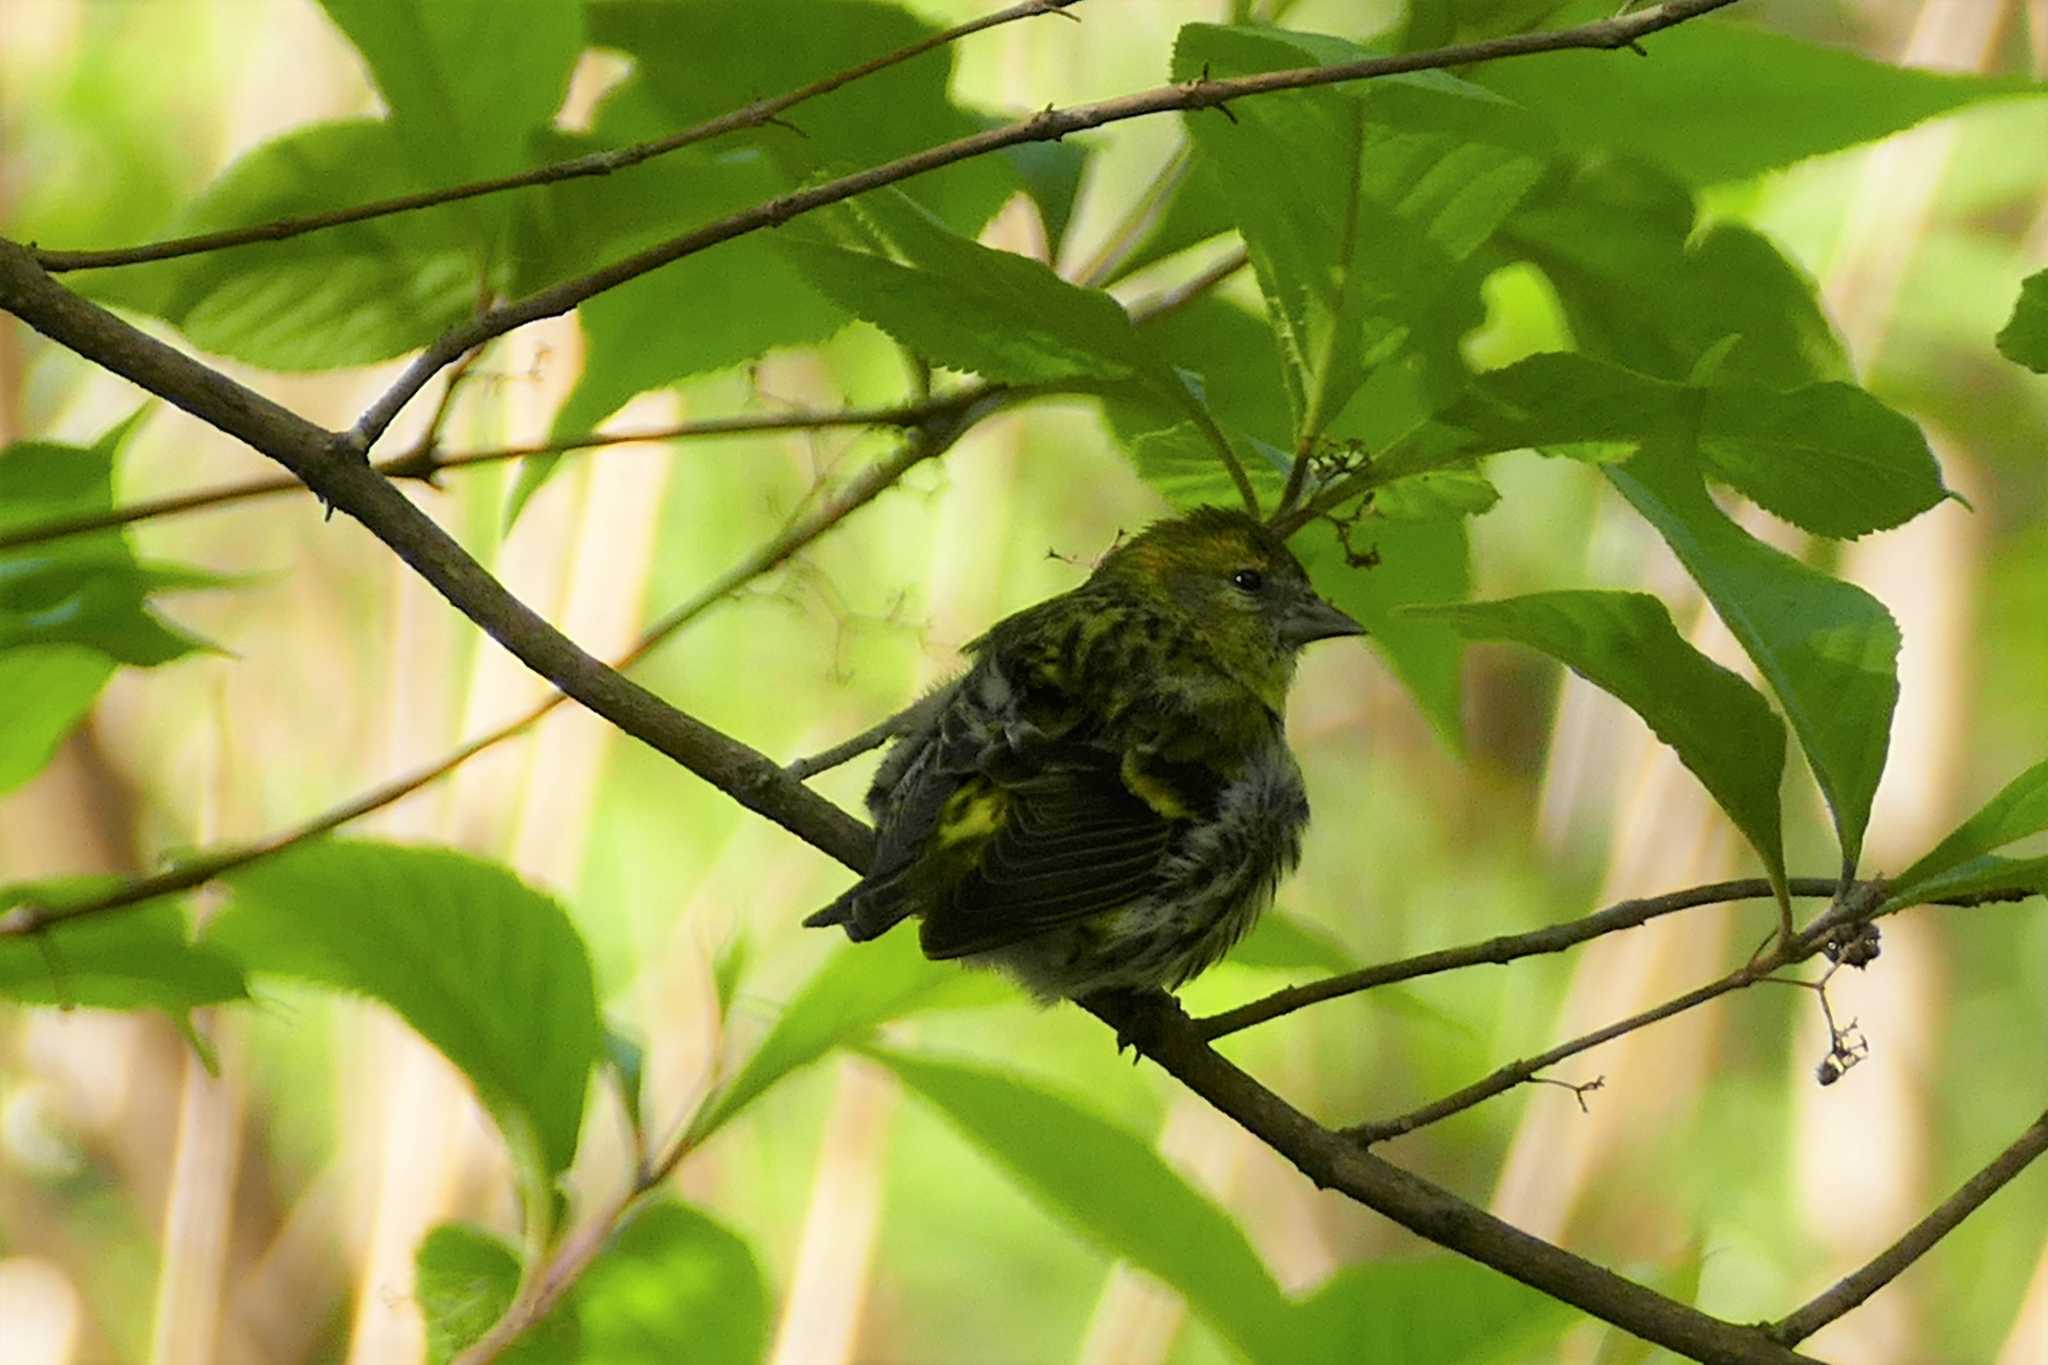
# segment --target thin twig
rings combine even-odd
[[[375,463],[374,468],[389,477],[433,482],[439,474],[531,457],[639,443],[654,443],[755,433],[858,427],[913,427],[963,401],[984,395],[985,385],[919,403],[832,412],[799,412],[745,415],[684,422],[658,428],[583,434],[543,442],[445,454],[423,445]],[[217,507],[272,495],[306,491],[303,483],[287,473],[244,480],[138,502],[104,511],[55,519],[0,533],[0,552],[172,515]]]
[[[365,204],[339,210],[125,248],[102,250],[34,250],[38,263],[52,273],[137,264],[221,250],[254,243],[279,241],[330,228],[528,187],[615,173],[684,147],[735,131],[771,125],[791,108],[967,36],[1016,20],[1064,10],[1080,0],[1023,0],[1004,9],[929,36],[897,50],[776,97],[761,100],[658,139],[577,157],[510,175]]]
[[[505,303],[483,317],[448,331],[423,351],[349,429],[348,439],[357,450],[368,450],[399,412],[438,371],[475,345],[541,319],[565,313],[591,297],[714,245],[768,227],[777,227],[814,210],[969,159],[1030,142],[1053,140],[1110,123],[1162,113],[1218,108],[1235,99],[1552,51],[1628,47],[1644,36],[1733,4],[1736,0],[1667,0],[1644,10],[1565,29],[1518,34],[1428,51],[1369,58],[1349,63],[1275,71],[1222,80],[1204,78],[1063,109],[1050,107],[1029,117],[770,199],[619,260],[604,268]]]
[[[2008,1147],[1880,1255],[1768,1329],[1771,1339],[1792,1346],[1854,1309],[1903,1272],[2048,1149],[2048,1112],[2044,1112]]]
[[[1519,934],[1500,936],[1460,947],[1438,950],[1283,989],[1232,1009],[1196,1021],[1195,1027],[1205,1039],[1213,1040],[1319,1003],[1402,981],[1483,964],[1499,965],[1532,956],[1558,952],[1613,932],[1635,927],[1661,916],[1696,907],[1771,897],[1774,893],[1767,879],[1755,878],[1704,885],[1650,898],[1625,901],[1595,913]],[[1793,896],[1823,898],[1835,896],[1838,885],[1834,878],[1791,878]]]
[[[1774,933],[1770,950],[1753,955],[1741,968],[1662,1004],[1560,1044],[1536,1056],[1504,1065],[1480,1080],[1434,1102],[1389,1119],[1361,1124],[1345,1130],[1345,1135],[1365,1146],[1400,1136],[1463,1111],[1531,1080],[1537,1073],[1596,1046],[1687,1011],[1720,996],[1774,978],[1775,971],[1825,952],[1845,927],[1866,924],[1882,915],[1886,885],[1879,879],[1840,887],[1830,908],[1788,941]],[[2028,899],[2035,893],[2016,889],[1929,902],[1963,906]],[[1819,879],[1799,879],[1798,886],[1807,887]]]

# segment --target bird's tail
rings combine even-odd
[[[907,899],[892,879],[878,883],[869,879],[858,883],[826,906],[805,918],[802,923],[806,927],[841,926],[851,941],[860,942],[876,938],[906,918],[912,910]]]

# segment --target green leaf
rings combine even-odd
[[[862,197],[851,211],[827,213],[839,239],[789,232],[779,240],[784,251],[814,287],[849,311],[876,325],[912,352],[944,367],[976,373],[1000,383],[1080,383],[1088,387],[1153,377],[1163,388],[1171,382],[1116,301],[1104,292],[1068,284],[1041,262],[981,245],[950,230],[897,191],[884,189]]]
[[[1874,791],[1884,766],[1898,690],[1896,668],[1900,631],[1882,604],[1857,587],[1828,577],[1750,536],[1724,515],[1709,497],[1682,438],[1654,438],[1634,460],[1607,469],[1608,478],[1664,538],[1771,686],[1798,736],[1833,816],[1846,869],[1857,863]]]
[[[419,348],[450,327],[472,317],[487,286],[503,287],[503,272],[486,266],[485,238],[475,222],[452,205],[374,219],[292,238],[87,275],[83,287],[92,297],[162,317],[207,351],[281,371],[317,370],[384,360]],[[432,186],[412,168],[390,123],[353,119],[297,128],[243,155],[191,203],[170,230],[179,236],[311,214],[381,198],[417,193]]]
[[[1358,553],[1376,552],[1380,562],[1374,567],[1352,567],[1333,527],[1320,520],[1296,535],[1291,542],[1320,593],[1367,627],[1369,646],[1384,656],[1440,735],[1455,748],[1461,742],[1461,640],[1447,625],[1405,615],[1401,606],[1461,600],[1469,590],[1468,543],[1464,523],[1454,520],[1412,522],[1367,518],[1355,527],[1350,538]]]
[[[324,9],[364,58],[391,114],[391,122],[409,163],[422,179],[437,186],[502,175],[525,167],[526,138],[554,115],[567,91],[569,76],[583,46],[582,7],[576,0],[389,0],[321,0]],[[469,211],[493,211],[472,204]]]
[[[1294,444],[1320,435],[1348,404],[1370,369],[1399,347],[1459,273],[1455,266],[1485,242],[1542,173],[1544,145],[1538,126],[1514,106],[1440,72],[1389,77],[1357,88],[1286,92],[1238,102],[1227,119],[1199,110],[1185,120],[1199,155],[1197,173],[1230,190],[1224,199],[1245,241],[1282,345],[1295,420]],[[1175,80],[1231,76],[1364,56],[1364,50],[1321,36],[1194,24],[1182,28],[1174,55]]]
[[[1829,382],[1780,391],[1746,383],[1704,388],[1676,384],[1575,353],[1544,353],[1474,378],[1463,398],[1383,453],[1371,468],[1375,478],[1388,481],[1499,451],[1525,447],[1607,461],[1619,457],[1678,420],[1697,422],[1697,453],[1704,468],[1772,513],[1816,534],[1846,539],[1904,523],[1948,496],[1919,426],[1855,386]]]
[[[935,1009],[974,1007],[1014,998],[1014,992],[997,976],[923,958],[914,934],[899,933],[834,954],[820,971],[788,1002],[765,1039],[738,1073],[702,1109],[691,1124],[685,1143],[697,1146],[783,1077],[841,1046],[862,1041],[880,1024],[907,1015]]]
[[[164,623],[148,608],[151,594],[176,588],[219,585],[222,579],[172,565],[138,564],[121,529],[110,529],[0,552],[0,697],[6,698],[7,720],[0,728],[0,791],[18,784],[40,769],[90,706],[117,663],[152,665],[175,659],[205,645]],[[15,443],[0,451],[0,531],[16,530],[111,510],[113,469],[123,443],[141,419],[139,413],[114,427],[90,448],[35,441]]]
[[[1986,853],[1928,875],[1898,881],[1881,909],[1888,911],[1945,899],[1966,897],[2016,889],[2034,894],[2048,894],[2048,856],[2016,859]]]
[[[30,1003],[110,1009],[154,1008],[178,1013],[196,1006],[243,998],[247,994],[243,974],[234,957],[209,944],[191,944],[183,914],[175,901],[155,901],[55,924],[34,936],[0,938],[0,997]],[[90,877],[0,886],[0,912],[26,903],[53,909],[90,902],[122,884],[116,877]]]
[[[581,1342],[578,1365],[668,1365],[685,1359],[693,1365],[750,1365],[762,1357],[768,1344],[771,1302],[751,1250],[740,1237],[697,1210],[669,1199],[636,1211],[579,1281],[574,1298]]]
[[[592,42],[630,53],[653,101],[672,127],[687,126],[866,63],[933,35],[937,27],[895,5],[838,0],[589,0],[587,10]],[[953,51],[942,46],[798,105],[783,116],[785,124],[727,136],[718,146],[760,147],[782,171],[778,193],[827,168],[869,166],[982,130],[984,116],[958,108],[950,99]],[[1005,158],[983,156],[916,178],[907,188],[910,195],[956,229],[974,232],[1018,185]]]
[[[1402,1365],[1474,1365],[1550,1357],[1536,1348],[1551,1341],[1578,1319],[1568,1307],[1493,1270],[1453,1257],[1359,1263],[1342,1269],[1298,1310],[1296,1330],[1299,1361],[1337,1365],[1341,1362],[1398,1362]]]
[[[570,1293],[499,1358],[523,1365],[666,1365],[686,1359],[693,1365],[751,1365],[762,1357],[768,1340],[770,1301],[750,1248],[738,1236],[697,1210],[672,1200],[659,1200],[633,1213],[579,1278]],[[441,1365],[483,1336],[513,1302],[521,1278],[516,1251],[502,1240],[472,1225],[452,1223],[435,1227],[417,1250],[418,1296],[427,1319],[430,1362]]]
[[[1700,224],[1690,190],[1646,162],[1604,157],[1578,166],[1556,168],[1502,228],[1501,248],[1538,266],[1553,285],[1579,350],[1640,372],[1675,381],[1692,381],[1702,356],[1731,337],[1738,339],[1717,370],[1720,381],[1754,383],[1777,389],[1853,377],[1843,345],[1820,308],[1815,284],[1768,239],[1746,227],[1729,223]]]
[[[1346,948],[1329,931],[1314,922],[1274,909],[1261,916],[1242,940],[1231,949],[1227,961],[1243,966],[1282,970],[1316,969],[1333,975],[1353,970],[1359,965]]]
[[[2048,374],[2048,269],[2028,277],[2023,283],[2021,293],[2010,320],[1997,336],[1996,343],[1999,351],[2009,359],[2037,373]]]
[[[1775,887],[1783,894],[1785,877],[1779,792],[1785,752],[1784,726],[1763,697],[1742,678],[1699,653],[1677,633],[1661,600],[1641,593],[1579,591],[1546,593],[1490,602],[1408,609],[1406,614],[1446,623],[1467,639],[1525,644],[1555,658],[1635,711],[1702,782],[1759,854]]]
[[[1164,1162],[1150,1144],[1071,1100],[990,1070],[877,1049],[871,1053],[1049,1208],[1111,1254],[1131,1262],[1177,1290],[1211,1325],[1254,1361],[1294,1361],[1289,1305],[1236,1221]]]
[[[1499,502],[1500,494],[1491,482],[1476,470],[1459,469],[1428,472],[1395,481],[1376,490],[1372,506],[1377,516],[1394,521],[1427,521],[1481,515]]]
[[[1883,137],[1921,121],[1989,99],[2039,93],[2043,87],[2024,78],[1960,75],[1896,66],[1753,26],[1708,18],[1647,39],[1655,60],[1637,61],[1617,52],[1567,51],[1488,63],[1473,79],[1528,108],[1555,128],[1561,141],[1582,149],[1612,149],[1647,156],[1694,186],[1736,180]],[[1610,17],[1615,8],[1605,0],[1584,0],[1555,16],[1557,27]]]
[[[429,1365],[444,1365],[485,1334],[513,1302],[520,1280],[520,1262],[513,1248],[497,1237],[469,1223],[443,1223],[432,1229],[415,1250],[416,1294],[426,1324]],[[558,1308],[532,1326],[497,1359],[517,1365],[568,1365],[581,1359],[575,1317]]]
[[[1149,431],[1128,442],[1129,457],[1142,479],[1176,508],[1189,509],[1206,505],[1236,503],[1236,488],[1215,455],[1213,446],[1192,422],[1182,422],[1162,430]],[[1276,504],[1284,483],[1287,456],[1268,445],[1238,433],[1227,433],[1263,504],[1269,507]]]
[[[307,843],[227,875],[233,901],[213,922],[207,941],[237,956],[251,972],[281,973],[385,1002],[468,1076],[501,1126],[517,1158],[542,1180],[567,1167],[575,1151],[590,1070],[601,1055],[601,1032],[587,950],[562,908],[497,865],[443,849],[348,841]]]
[[[0,793],[27,781],[45,766],[61,743],[90,710],[100,690],[116,669],[113,660],[95,651],[65,646],[15,648],[0,653],[0,695],[9,699],[7,723],[0,726]]]
[[[1960,865],[2048,827],[2048,761],[2043,761],[2022,773],[1928,853],[1894,879],[1895,894],[1902,895],[1920,883],[1937,878]]]

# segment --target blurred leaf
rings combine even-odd
[[[914,934],[900,933],[836,952],[786,1006],[752,1057],[694,1118],[685,1141],[697,1146],[784,1076],[841,1046],[862,1041],[879,1025],[897,1017],[936,1009],[970,1008],[1014,998],[1014,992],[996,975],[924,959]]]
[[[429,1365],[444,1365],[487,1332],[513,1302],[520,1278],[520,1262],[513,1248],[495,1236],[469,1223],[443,1223],[433,1228],[415,1250],[416,1296],[426,1324]],[[516,1365],[569,1365],[580,1358],[574,1317],[558,1309],[530,1328],[497,1359]]]
[[[1846,539],[1900,524],[1939,503],[1948,493],[1918,425],[1853,385],[1821,382],[1782,392],[1747,383],[1705,388],[1675,384],[1575,353],[1543,353],[1475,378],[1462,399],[1375,460],[1372,473],[1385,480],[1458,463],[1472,456],[1523,447],[1611,460],[1675,421],[1696,422],[1698,455],[1703,467],[1772,513],[1813,533]]]
[[[587,0],[591,41],[630,53],[651,97],[674,127],[687,126],[852,68],[931,36],[938,28],[898,6],[847,0]],[[801,104],[784,114],[784,124],[730,135],[717,144],[761,147],[783,171],[778,193],[831,166],[867,167],[982,130],[984,119],[951,103],[952,50],[945,45]],[[1017,186],[1007,159],[983,156],[914,179],[907,192],[955,229],[973,233]]]
[[[1291,541],[1319,592],[1368,628],[1368,644],[1384,656],[1442,738],[1455,749],[1461,744],[1461,645],[1458,634],[1442,623],[1412,617],[1396,609],[1413,604],[1458,601],[1469,591],[1468,541],[1463,521],[1393,521],[1368,517],[1352,530],[1352,543],[1359,552],[1377,552],[1380,562],[1374,567],[1352,567],[1333,527],[1326,521],[1314,522]]]
[[[1552,1340],[1579,1319],[1571,1308],[1488,1268],[1452,1256],[1356,1263],[1341,1270],[1297,1310],[1295,1361],[1331,1365],[1347,1362],[1397,1362],[1401,1365],[1478,1365],[1549,1357],[1534,1348]]]
[[[90,710],[101,688],[117,667],[111,659],[95,651],[65,646],[13,648],[0,653],[0,696],[7,697],[8,717],[0,729],[0,792],[4,792],[27,780],[45,766],[63,740]]]
[[[1895,664],[1901,636],[1885,606],[1859,588],[1826,576],[1754,538],[1726,517],[1712,502],[1682,440],[1668,435],[1648,442],[1636,459],[1607,469],[1608,478],[1660,533],[1770,684],[1801,742],[1832,814],[1846,869],[1856,866],[1874,791],[1883,770],[1898,689]]]
[[[2027,836],[2048,829],[2048,761],[2040,762],[2021,774],[1927,854],[1893,879],[1893,897],[1904,897],[1920,883],[1930,881],[1963,864]]]
[[[486,241],[473,221],[452,205],[336,227],[294,238],[88,274],[81,288],[96,299],[149,313],[173,324],[202,349],[277,371],[317,370],[381,361],[418,348],[475,313],[486,286],[503,287],[502,271],[486,268]],[[188,205],[170,230],[177,236],[312,214],[431,188],[411,166],[389,122],[352,120],[299,127],[244,154]]]
[[[1245,239],[1281,343],[1295,419],[1295,443],[1320,435],[1346,406],[1372,366],[1390,355],[1458,273],[1454,267],[1487,239],[1542,173],[1544,144],[1540,128],[1516,107],[1439,71],[1388,77],[1354,89],[1317,89],[1274,94],[1232,105],[1229,118],[1198,110],[1185,120],[1199,154],[1196,173],[1230,189],[1224,200]],[[1355,59],[1365,52],[1340,40],[1313,35],[1191,24],[1181,30],[1174,54],[1174,79],[1184,81]]]
[[[1769,240],[1748,227],[1725,222],[1700,225],[1690,190],[1646,162],[1604,157],[1581,166],[1556,168],[1505,224],[1500,236],[1503,249],[1538,266],[1550,280],[1569,321],[1577,349],[1640,372],[1680,382],[1693,379],[1701,356],[1730,337],[1740,339],[1719,366],[1720,382],[1747,382],[1781,390],[1808,382],[1852,379],[1844,347],[1820,307],[1816,285]]]
[[[1886,899],[1883,909],[1890,910],[1923,903],[2011,890],[2048,895],[2048,856],[2016,859],[1985,853],[1936,873],[1911,879],[1900,878]]]
[[[437,186],[498,176],[524,168],[527,136],[552,118],[566,94],[570,74],[583,46],[582,6],[575,0],[381,0],[320,0],[325,11],[362,55],[391,115],[391,124],[409,162],[422,179]],[[464,210],[487,213],[500,211],[487,199]],[[369,198],[357,188],[352,203]]]
[[[554,1309],[498,1359],[526,1365],[668,1365],[685,1359],[692,1365],[751,1365],[765,1353],[769,1322],[769,1299],[750,1249],[739,1237],[702,1213],[673,1200],[660,1200],[633,1212]],[[442,1365],[488,1331],[514,1299],[522,1272],[513,1247],[467,1223],[436,1226],[417,1249],[418,1297],[427,1319],[430,1361]]]
[[[220,578],[172,565],[143,565],[136,562],[123,529],[110,529],[0,552],[0,698],[5,698],[6,720],[0,727],[0,791],[12,787],[37,772],[89,708],[117,662],[153,666],[205,646],[195,638],[166,625],[149,610],[148,599],[155,591],[221,584]],[[143,416],[140,410],[88,448],[38,441],[17,442],[0,450],[0,532],[112,510],[112,473],[123,444]]]
[[[1998,335],[1996,343],[1999,351],[2009,359],[2037,373],[2048,374],[2048,269],[2026,278],[2010,320]]]
[[[1283,970],[1306,968],[1316,969],[1333,975],[1354,970],[1358,964],[1345,947],[1330,932],[1314,922],[1274,909],[1263,914],[1239,943],[1229,952],[1228,961],[1243,966]]]
[[[388,1005],[469,1077],[501,1126],[516,1158],[540,1190],[573,1158],[591,1069],[601,1056],[602,1037],[587,951],[562,908],[500,866],[445,849],[348,841],[306,843],[225,876],[234,898],[208,929],[208,942],[236,955],[250,972],[281,974],[368,996]]]
[[[694,1208],[665,1199],[635,1212],[578,1282],[574,1300],[581,1329],[577,1365],[667,1365],[686,1360],[692,1365],[749,1365],[761,1359],[768,1343],[771,1302],[751,1250],[740,1237]]]
[[[1779,793],[1785,752],[1784,726],[1762,695],[1736,674],[1707,658],[1678,635],[1661,600],[1642,593],[1577,591],[1545,593],[1497,601],[1407,609],[1406,614],[1447,623],[1468,640],[1515,641],[1550,655],[1630,707],[1700,780],[1757,851],[1782,897],[1785,875]]]
[[[190,943],[184,916],[175,901],[156,901],[55,924],[35,936],[0,938],[0,996],[28,1003],[110,1009],[156,1008],[176,1013],[200,1005],[244,998],[247,986],[235,957],[211,945]],[[31,903],[53,909],[89,902],[122,885],[117,877],[89,877],[0,886],[0,911]]]
[[[1473,79],[1548,120],[1564,143],[1583,149],[1616,149],[1648,156],[1695,186],[1739,179],[1875,139],[1983,100],[2040,92],[2042,86],[2023,78],[1955,75],[1892,65],[1753,26],[1707,18],[1649,38],[1655,60],[1637,62],[1609,52],[1561,51],[1533,60],[1500,60],[1479,67]],[[1606,0],[1582,0],[1554,16],[1558,27],[1611,17],[1615,7]]]
[[[1004,1074],[878,1048],[870,1052],[1052,1210],[1109,1252],[1163,1280],[1245,1355],[1255,1361],[1297,1361],[1288,1302],[1236,1221],[1165,1163],[1150,1144],[1074,1102]]]

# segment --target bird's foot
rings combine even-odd
[[[1118,1054],[1132,1048],[1134,1063],[1160,1040],[1166,1025],[1177,1017],[1184,1020],[1187,1016],[1176,998],[1161,990],[1119,990],[1100,991],[1087,998],[1086,1005],[1114,1027]]]

